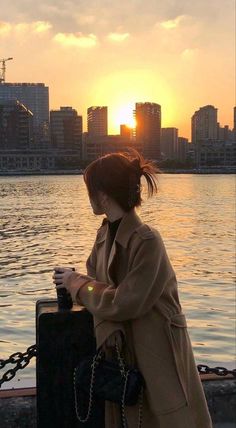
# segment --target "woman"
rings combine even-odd
[[[204,394],[195,363],[183,313],[179,301],[176,278],[159,232],[143,223],[135,212],[135,208],[141,204],[141,187],[140,180],[143,175],[147,182],[149,196],[157,191],[154,166],[135,152],[135,157],[125,154],[115,153],[100,158],[91,163],[85,171],[84,178],[93,211],[96,215],[107,215],[98,231],[94,246],[87,262],[87,276],[61,267],[54,274],[54,281],[57,287],[66,287],[75,302],[85,306],[93,315],[97,347],[103,347],[108,351],[118,342],[128,363],[139,368],[145,380],[145,387],[143,401],[143,428],[212,428]],[[105,414],[106,428],[120,428],[120,407],[107,401]],[[138,424],[138,405],[126,407],[126,416],[129,428],[136,428]]]

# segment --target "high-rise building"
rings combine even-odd
[[[236,106],[234,107],[234,111],[233,116],[234,114],[233,121],[234,122],[233,133],[234,141],[236,141]]]
[[[121,124],[120,127],[120,136],[126,138],[128,142],[130,139],[131,141],[132,135],[132,130],[133,132],[132,128],[125,124]]]
[[[31,111],[18,101],[12,100],[0,100],[0,150],[15,150],[24,151],[30,149],[32,141],[33,133],[33,115]]]
[[[162,156],[166,159],[177,159],[178,157],[178,129],[173,127],[169,127],[165,128],[161,128],[161,150]]]
[[[178,160],[184,162],[186,161],[190,144],[189,143],[187,138],[183,137],[178,137],[178,151],[177,149],[178,156]]]
[[[142,103],[136,103],[136,107],[134,112],[136,123],[136,140],[137,144],[141,146],[144,156],[150,159],[156,160],[160,158],[160,148],[161,126],[161,107],[159,104],[147,102]]]
[[[226,141],[233,141],[234,139],[234,131],[230,129],[228,125],[226,125],[223,127],[222,128],[218,122],[217,136],[217,140]]]
[[[33,119],[34,137],[37,142],[47,139],[49,135],[49,88],[42,83],[2,83],[0,86],[0,100],[17,100],[33,113]]]
[[[107,106],[92,106],[87,109],[87,120],[88,134],[91,136],[104,136],[108,134],[108,110]]]
[[[196,111],[192,117],[192,143],[196,143],[203,140],[217,140],[217,127],[218,129],[217,120],[217,110],[213,105],[209,105],[202,107],[197,111]]]
[[[52,147],[58,150],[77,151],[80,156],[82,152],[82,116],[78,115],[76,110],[71,107],[60,107],[60,110],[54,110],[50,111],[50,117],[51,139]]]

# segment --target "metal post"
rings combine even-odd
[[[73,371],[81,359],[95,352],[95,340],[93,332],[93,322],[91,314],[86,310],[78,306],[73,307],[73,310],[58,312],[57,300],[43,300],[37,301],[36,308],[36,335],[38,353],[36,367],[37,389],[37,428],[73,428],[78,427],[91,428],[96,426],[96,428],[104,428],[104,403],[95,401],[92,418],[86,424],[82,424],[77,420],[76,415],[74,402]]]

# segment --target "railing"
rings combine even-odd
[[[86,424],[80,424],[76,417],[74,402],[73,377],[73,372],[79,361],[87,355],[95,352],[95,342],[92,316],[87,310],[75,305],[71,311],[58,311],[57,300],[38,300],[36,306],[36,345],[31,346],[23,353],[19,352],[12,354],[7,360],[0,360],[0,369],[5,369],[8,365],[12,366],[0,378],[0,386],[12,379],[18,371],[24,369],[30,362],[32,358],[36,357],[37,410],[37,428],[54,427],[72,428],[86,426]],[[236,379],[236,370],[229,370],[223,367],[211,367],[202,364],[197,366],[202,378],[211,376],[220,380],[226,377]],[[96,428],[102,427],[104,414],[101,404],[97,408],[95,407],[93,416]],[[205,390],[210,410],[213,415],[220,409],[214,409],[212,398],[212,386],[211,391]],[[224,402],[224,406],[229,405],[230,401]],[[231,383],[229,388],[233,389]],[[217,387],[216,382],[214,392]]]

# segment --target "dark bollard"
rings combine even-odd
[[[47,300],[43,299],[38,301],[36,305],[36,317],[37,345],[38,353],[36,366],[37,388],[37,428],[75,428],[79,427],[90,428],[104,428],[104,402],[94,401],[92,416],[87,423],[80,423],[77,419],[75,409],[73,378],[73,372],[79,361],[85,357],[94,353],[95,349],[95,340],[93,332],[93,322],[91,314],[87,310],[75,305],[71,311],[58,311],[57,300]],[[82,414],[85,415],[88,402],[86,398],[83,409],[83,402],[78,403],[82,406]]]

